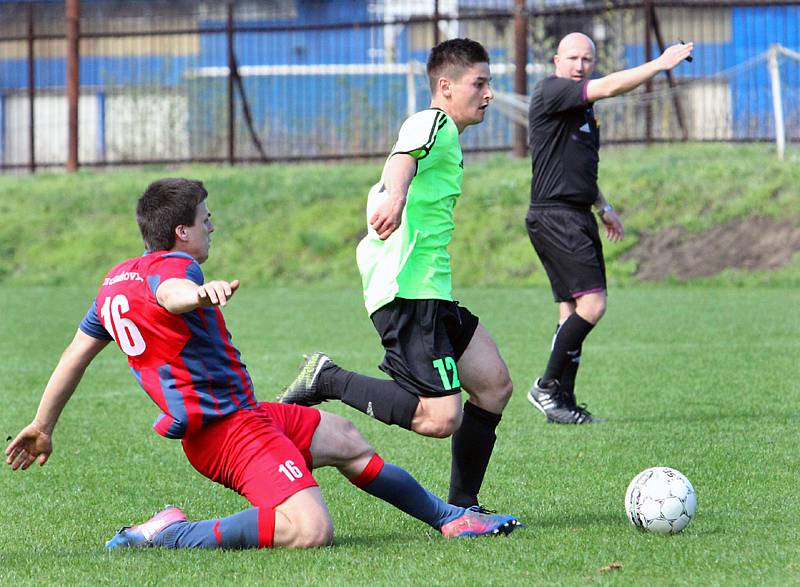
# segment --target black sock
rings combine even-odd
[[[567,366],[577,351],[579,356],[583,342],[594,326],[576,313],[573,313],[562,323],[556,334],[552,350],[542,381],[547,382],[554,379],[561,380]]]
[[[394,424],[410,430],[412,421],[419,401],[418,397],[408,392],[393,380],[385,380],[366,376],[331,365],[320,373],[319,382],[327,396],[341,399],[344,403],[366,414],[387,424]]]
[[[569,355],[569,359],[562,372],[561,378],[559,379],[560,389],[573,393],[574,392],[576,376],[580,365],[581,353],[582,348],[579,348],[575,351],[569,351],[567,354]]]
[[[577,351],[570,351],[568,352],[570,359],[564,368],[560,379],[559,380],[560,388],[565,391],[574,394],[575,382],[580,363],[582,347],[577,349]],[[561,325],[560,321],[556,326],[551,347],[551,352]]]
[[[478,496],[496,439],[495,430],[501,419],[501,415],[489,412],[468,401],[464,404],[464,411],[461,426],[452,436],[452,456],[450,490],[448,500],[450,504],[465,507],[469,507],[478,504]]]

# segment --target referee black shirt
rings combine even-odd
[[[588,208],[597,200],[599,192],[597,183],[599,155],[599,133],[592,106],[586,95],[588,80],[576,80],[551,76],[540,81],[535,87],[530,101],[529,122],[529,138],[532,163],[531,200],[530,215],[535,207],[564,204]]]

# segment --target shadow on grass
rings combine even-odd
[[[620,515],[609,513],[581,512],[577,512],[573,514],[552,514],[545,515],[527,512],[521,516],[526,526],[534,528],[555,528],[559,529],[589,527],[622,527],[628,525],[627,520],[621,519]]]

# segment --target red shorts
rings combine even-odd
[[[241,410],[211,423],[181,439],[183,449],[191,465],[204,476],[238,492],[256,507],[274,508],[299,491],[318,484],[311,474],[312,462],[310,445],[321,418],[319,411],[306,407],[273,403],[260,403],[255,410]]]

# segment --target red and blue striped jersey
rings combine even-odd
[[[188,279],[199,285],[204,283],[203,273],[198,263],[187,253],[159,251],[125,261],[112,269],[104,279],[93,304],[80,324],[81,332],[102,340],[114,340],[126,355],[133,374],[145,391],[162,411],[153,426],[157,433],[168,438],[180,438],[215,419],[243,409],[252,409],[258,405],[250,377],[237,349],[233,346],[222,313],[218,307],[201,308],[181,315],[171,314],[158,303],[155,293],[161,283],[171,278]]]

